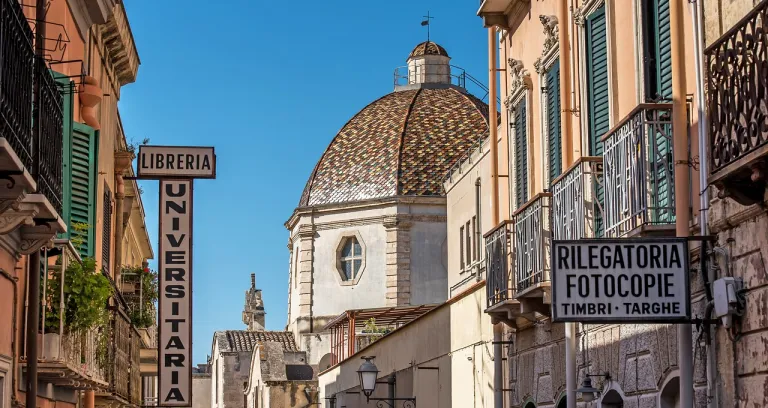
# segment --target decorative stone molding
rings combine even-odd
[[[529,71],[525,69],[522,61],[510,58],[508,60],[508,70],[511,78],[510,83],[510,90],[508,98],[505,101],[505,106],[510,110],[523,93],[531,87],[531,79]]]
[[[0,216],[0,234],[7,234],[22,226],[32,226],[35,224],[34,219],[38,214],[38,209],[32,205],[19,205],[16,207],[4,212]]]
[[[396,216],[394,216],[384,224],[386,231],[386,302],[387,306],[397,306],[410,305],[411,300],[410,261],[411,244],[410,233],[411,222],[407,220],[403,220]]]
[[[586,0],[582,6],[574,8],[572,8],[573,17],[575,24],[582,27],[585,23],[586,17],[600,7],[604,5],[605,0]]]
[[[126,14],[121,2],[114,7],[114,11],[105,24],[100,26],[103,42],[119,83],[121,86],[135,81],[140,62]]]
[[[21,229],[21,241],[19,249],[19,252],[24,255],[29,255],[39,250],[44,246],[50,243],[56,235],[57,231],[49,224],[41,224],[43,225],[30,226],[26,226]]]
[[[78,31],[83,38],[87,38],[87,33],[91,26],[95,24],[102,24],[106,23],[117,1],[113,0],[69,0],[68,3],[72,16],[75,21]]]
[[[558,44],[559,40],[559,33],[558,20],[556,16],[552,15],[540,15],[540,20],[543,25],[545,37],[543,54],[547,54],[553,47]]]

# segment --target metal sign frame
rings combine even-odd
[[[552,240],[550,260],[552,287],[552,322],[556,323],[569,322],[578,322],[592,324],[623,324],[628,323],[641,324],[672,323],[691,323],[690,272],[688,238],[670,237],[644,238],[611,238],[568,240]],[[683,316],[647,318],[649,316],[627,317],[595,316],[559,317],[556,305],[558,271],[556,259],[556,246],[561,245],[608,244],[618,244],[622,245],[633,244],[654,244],[652,243],[682,244],[684,252],[682,262],[684,274],[684,287]]]
[[[140,145],[137,155],[137,174],[136,179],[149,180],[180,179],[180,180],[189,179],[215,179],[217,170],[216,161],[216,156],[215,147],[209,146],[180,146],[158,145]],[[207,175],[182,174],[176,175],[142,174],[141,168],[142,162],[142,149],[146,148],[170,148],[185,149],[210,151],[213,162],[211,164],[213,174]]]

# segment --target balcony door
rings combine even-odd
[[[671,41],[670,34],[669,0],[642,0],[643,12],[642,10],[644,85],[645,101],[649,103],[669,103],[672,99]],[[671,123],[658,124],[648,123],[649,131],[654,137],[649,140],[648,153],[650,167],[648,183],[651,191],[651,223],[665,223],[672,222],[674,218],[672,140]]]

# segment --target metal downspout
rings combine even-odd
[[[708,171],[707,131],[708,125],[706,113],[706,103],[704,89],[703,45],[702,28],[702,3],[697,0],[688,0],[692,19],[695,70],[696,76],[696,96],[698,119],[699,180],[700,184],[699,198],[700,202],[700,212],[699,216],[700,236],[709,236],[708,217],[709,201],[707,191],[708,183],[707,179]],[[709,343],[707,347],[707,358],[706,362],[708,407],[714,408],[719,406],[719,397],[716,385],[716,347],[715,326],[711,324],[708,328]],[[700,254],[703,265],[707,255],[703,250]],[[707,276],[709,284],[714,281],[715,276]],[[703,272],[709,275],[709,269],[705,268]],[[711,305],[708,305],[707,309],[711,311]],[[710,318],[709,313],[704,318]]]
[[[499,192],[498,169],[498,115],[496,103],[497,97],[497,57],[496,28],[491,26],[488,30],[489,64],[489,140],[491,160],[490,171],[492,187],[491,198],[491,208],[492,224],[494,228],[499,222]],[[493,337],[494,345],[493,349],[494,373],[494,408],[503,408],[503,370],[502,351],[503,323],[496,323],[493,327]]]
[[[670,0],[670,22],[672,81],[672,98],[673,102],[672,121],[675,180],[674,191],[675,197],[676,237],[689,237],[689,209],[690,205],[689,184],[689,168],[686,90],[684,21],[683,9],[683,0]],[[693,408],[694,398],[693,385],[692,328],[691,324],[678,324],[678,346],[680,374],[680,408]]]

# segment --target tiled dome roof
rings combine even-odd
[[[304,189],[298,206],[303,207],[397,196],[443,196],[442,182],[450,166],[468,150],[474,142],[488,133],[488,106],[480,100],[455,88],[419,88],[421,89],[393,92],[371,103],[351,119],[334,138],[318,162]]]
[[[427,41],[419,44],[413,49],[408,58],[416,57],[426,55],[439,55],[449,57],[447,51],[441,46],[431,41]]]

